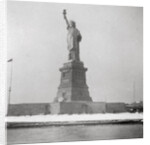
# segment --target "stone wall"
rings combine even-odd
[[[93,112],[91,106],[89,105],[90,103],[82,102],[70,102],[66,103],[68,102],[62,102],[64,103],[59,103],[60,105],[60,114],[67,114],[65,113],[70,114],[80,114],[87,113],[88,114]],[[92,101],[91,103],[92,104]]]
[[[46,103],[42,103],[40,104],[13,104],[9,105],[8,114],[8,116],[13,116],[28,115],[34,115],[45,114],[49,114],[50,112],[50,104]]]
[[[123,103],[112,103],[98,102],[80,101],[75,101],[73,102],[49,103],[29,104],[13,104],[9,105],[8,117],[9,116],[16,116],[25,115],[29,115],[52,114],[84,114],[101,113],[116,113],[127,112],[127,108],[125,104]]]
[[[91,106],[92,113],[106,113],[106,103],[104,102],[95,102],[91,103],[87,102],[87,104],[90,108]]]
[[[106,112],[109,113],[116,113],[127,112],[127,108],[125,103],[107,103],[106,106]]]

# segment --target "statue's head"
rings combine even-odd
[[[76,25],[75,21],[70,20],[70,22],[69,20],[70,27],[74,27],[75,29]]]

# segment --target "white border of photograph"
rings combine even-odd
[[[144,41],[144,45],[143,49],[144,53],[144,139],[137,139],[117,140],[109,140],[87,141],[67,142],[59,142],[59,144],[65,145],[67,144],[70,145],[78,144],[79,145],[90,145],[91,143],[97,145],[101,144],[106,145],[120,145],[121,143],[131,145],[135,144],[138,145],[145,145],[149,144],[149,128],[150,130],[149,121],[150,123],[149,114],[149,106],[150,99],[149,86],[150,84],[147,82],[150,82],[150,71],[149,64],[150,60],[149,53],[150,55],[149,44],[149,39],[148,34],[150,34],[150,28],[149,30],[150,22],[149,18],[150,10],[150,6],[148,0],[147,2],[142,0],[98,0],[23,0],[26,1],[35,1],[44,2],[44,1],[48,2],[69,3],[88,4],[108,5],[127,6],[143,6],[144,8],[144,37],[143,35]],[[6,45],[4,45],[5,48],[1,50],[3,56],[0,61],[2,62],[1,65],[3,68],[3,63],[6,59],[6,51],[2,51],[4,50],[8,50],[6,49]],[[0,81],[1,81],[1,85],[4,82],[3,86],[4,84],[5,86],[5,77],[3,76]],[[43,144],[35,143],[38,145],[48,145],[49,143],[41,143]],[[6,72],[5,66],[3,70],[0,70],[1,71],[6,74],[5,70]],[[2,99],[0,106],[1,104],[5,104]],[[50,143],[52,144],[58,144],[58,143]],[[1,98],[5,96],[0,96]],[[5,87],[2,88],[5,89]],[[6,94],[7,93],[3,94],[6,95]],[[27,144],[30,145],[32,144]],[[13,0],[9,0],[11,1]]]

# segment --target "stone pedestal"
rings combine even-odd
[[[89,94],[88,87],[86,83],[86,74],[87,68],[84,68],[84,66],[82,62],[80,61],[72,61],[65,63],[63,67],[61,69],[60,67],[61,77],[60,87],[59,85],[57,95],[54,101],[55,102],[64,102],[81,101],[92,101],[92,100]]]

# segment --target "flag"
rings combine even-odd
[[[14,59],[10,59],[6,62],[12,62],[13,60]]]

